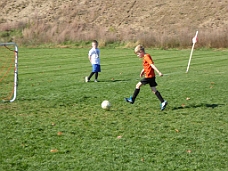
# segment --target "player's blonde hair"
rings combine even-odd
[[[137,45],[134,50],[135,53],[141,52],[145,52],[145,50],[143,46],[141,45]]]

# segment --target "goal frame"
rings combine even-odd
[[[11,45],[9,46],[14,46],[14,59],[15,57],[14,62],[14,77],[13,96],[11,100],[8,101],[11,102],[12,102],[16,100],[17,93],[18,81],[18,47],[16,43],[14,42],[9,42],[7,43],[0,43],[0,46],[6,46],[4,47]]]

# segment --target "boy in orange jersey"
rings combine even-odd
[[[140,77],[144,77],[141,81],[136,84],[136,88],[133,94],[134,95],[129,97],[131,98],[125,98],[126,102],[128,102],[132,104],[134,103],[136,98],[140,91],[140,87],[143,85],[149,84],[152,91],[157,97],[160,100],[161,104],[161,110],[164,110],[167,104],[168,104],[167,101],[164,100],[160,93],[156,88],[157,84],[155,80],[155,74],[154,70],[160,75],[158,76],[163,76],[163,75],[157,68],[154,64],[154,63],[150,55],[146,53],[144,47],[141,45],[139,45],[134,49],[135,55],[136,53],[138,57],[143,59],[143,68],[140,74]]]

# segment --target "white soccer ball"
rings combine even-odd
[[[101,104],[101,107],[106,110],[109,110],[111,108],[111,104],[108,100],[104,100]]]

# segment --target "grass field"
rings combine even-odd
[[[0,103],[0,148],[1,152],[0,161],[0,170],[5,171],[18,170],[22,171],[49,170],[54,171],[77,170],[126,170],[130,171],[137,170],[180,170],[215,171],[228,170],[228,138],[227,134],[228,126],[228,92],[227,88],[228,82],[228,50],[195,50],[188,75],[185,73],[188,61],[190,50],[157,50],[149,49],[146,51],[152,55],[156,65],[165,76],[157,77],[158,89],[169,103],[165,111],[160,111],[159,101],[151,92],[148,86],[143,87],[134,105],[124,103],[124,97],[128,97],[133,93],[136,83],[140,80],[139,75],[141,68],[141,60],[134,55],[132,49],[101,49],[101,63],[102,71],[99,76],[99,82],[84,83],[84,77],[90,73],[91,69],[87,56],[89,49],[42,49],[20,48],[19,53],[19,83],[17,100],[12,103]],[[107,98],[112,104],[111,111],[104,111],[100,106],[101,102]]]

